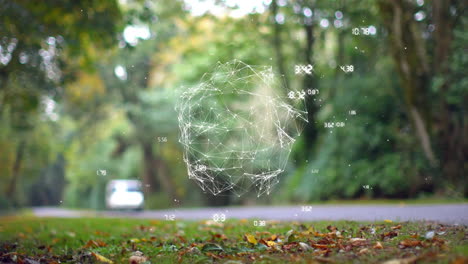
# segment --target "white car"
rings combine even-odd
[[[106,187],[106,204],[108,209],[129,209],[142,210],[144,206],[144,197],[141,186],[143,186],[139,180],[111,180]]]

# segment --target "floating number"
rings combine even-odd
[[[213,221],[218,222],[223,222],[227,219],[226,218],[225,214],[214,214],[213,217]]]

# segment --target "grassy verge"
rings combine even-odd
[[[255,226],[253,220],[228,220],[223,223],[208,221],[199,222],[128,219],[113,219],[91,218],[69,219],[22,217],[0,218],[0,263],[130,263],[284,263],[288,262],[309,263],[324,262],[347,263],[377,263],[393,260],[397,263],[466,263],[468,254],[468,228],[463,226],[447,226],[431,223],[414,223],[410,222],[398,223],[388,221],[371,223],[342,221],[301,223],[295,222],[266,222],[266,226]]]

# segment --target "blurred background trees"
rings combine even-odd
[[[462,1],[424,0],[370,1],[257,0],[249,4],[233,1],[74,1],[68,2],[44,1],[39,3],[17,0],[0,0],[0,204],[0,208],[34,205],[61,205],[99,209],[104,207],[104,186],[109,179],[135,178],[142,180],[149,208],[160,208],[178,205],[212,205],[249,203],[253,199],[248,195],[238,198],[228,197],[213,199],[188,179],[178,138],[178,125],[174,108],[180,92],[194,84],[219,61],[224,62],[236,59],[255,65],[270,65],[284,79],[286,90],[276,92],[286,98],[289,90],[319,89],[319,95],[306,97],[310,123],[296,143],[287,170],[274,190],[278,195],[262,197],[261,202],[278,203],[336,199],[375,198],[414,198],[424,196],[467,197],[467,125],[468,81],[464,70],[468,67],[468,56],[465,51],[467,19],[463,16],[467,6]],[[314,74],[304,76],[295,74],[294,65],[314,64]],[[324,122],[345,122],[345,127],[332,129],[324,128]],[[353,72],[345,73],[340,66],[353,65]]]

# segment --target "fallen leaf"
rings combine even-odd
[[[224,250],[220,245],[213,243],[207,243],[209,244],[205,244],[202,248],[201,251],[205,252],[210,251],[224,251]]]
[[[383,249],[383,247],[381,243],[380,242],[376,242],[376,244],[372,247],[375,249]]]
[[[367,245],[367,240],[363,238],[352,238],[349,240],[351,243],[351,245],[356,247],[357,246],[363,246]]]
[[[348,241],[353,242],[362,242],[367,240],[363,238],[362,238],[352,238]]]
[[[400,241],[399,245],[405,247],[411,247],[422,246],[421,241],[417,240],[413,240],[407,239],[406,240]]]
[[[291,242],[295,242],[297,239],[297,237],[295,231],[291,229],[292,230],[290,230],[286,233],[285,238],[286,242],[291,243]]]
[[[97,253],[93,252],[90,253],[95,257],[97,261],[105,263],[109,263],[111,264],[114,262],[101,255]]]
[[[254,245],[256,245],[258,242],[254,236],[250,234],[246,233],[248,234],[245,234],[245,237],[248,242]]]
[[[276,242],[272,241],[266,241],[267,246],[272,247],[276,246],[278,244]]]
[[[389,223],[393,223],[393,221],[388,219],[385,219],[384,222]]]
[[[368,248],[364,248],[362,249],[357,253],[360,255],[365,254],[369,252],[369,249]]]
[[[291,250],[291,249],[296,247],[298,244],[297,242],[293,242],[285,245],[283,245],[283,249],[287,250]]]
[[[312,247],[322,249],[328,249],[328,245],[322,244],[312,244]]]
[[[402,225],[401,224],[396,226],[391,227],[392,230],[397,230],[402,228]]]
[[[300,248],[304,251],[307,251],[312,250],[312,247],[311,247],[307,244],[303,242],[299,242],[299,244]]]
[[[212,235],[213,237],[213,239],[217,238],[216,239],[226,240],[228,239],[225,234],[221,234],[217,233]]]
[[[103,247],[107,246],[108,245],[104,242],[100,240],[90,240],[85,244],[84,248],[88,248]]]

